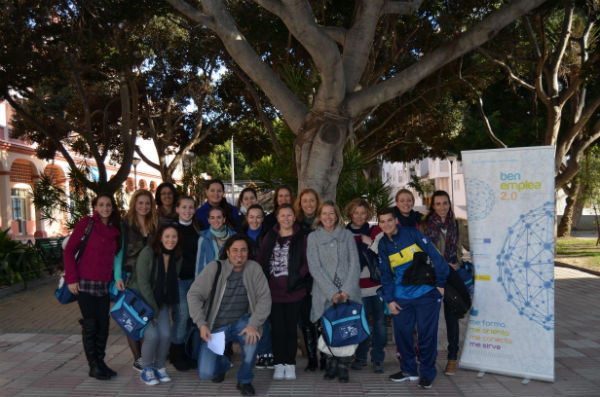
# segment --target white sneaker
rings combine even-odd
[[[295,366],[296,365],[290,364],[285,364],[284,367],[284,379],[287,380],[294,380],[296,379]]]
[[[274,369],[273,380],[283,380],[285,377],[285,365],[283,364],[276,364],[275,366],[274,364]]]

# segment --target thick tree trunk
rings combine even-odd
[[[298,133],[295,143],[295,158],[298,176],[298,187],[299,191],[305,188],[314,188],[324,200],[335,200],[338,181],[343,164],[343,149],[349,130],[349,119],[338,115],[310,112],[306,118],[302,128]]]
[[[567,204],[562,218],[560,223],[558,227],[557,236],[560,237],[569,237],[571,233],[576,204],[582,189],[579,179],[576,179],[573,183],[573,187],[569,191],[566,201]]]

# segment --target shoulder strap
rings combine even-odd
[[[212,307],[216,290],[217,283],[220,276],[222,266],[220,261],[218,259],[217,262],[217,270],[214,278],[213,283],[209,297],[208,306],[208,308],[206,314],[206,321],[208,321]]]
[[[80,259],[81,258],[83,254],[91,234],[92,228],[93,230],[94,219],[90,216],[90,220],[84,232],[84,235],[81,240],[75,256],[76,261]]]

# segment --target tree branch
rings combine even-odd
[[[463,77],[462,72],[462,67],[463,61],[462,56],[459,63],[458,75],[459,79],[465,83],[471,90],[476,96],[480,114],[484,122],[488,136],[494,144],[500,148],[507,148],[507,145],[503,142],[494,134],[493,129],[485,112],[483,105],[483,99],[474,86],[467,80]]]
[[[573,15],[575,6],[574,2],[570,2],[570,3],[565,10],[565,14],[564,18],[562,31],[558,45],[551,62],[550,69],[552,91],[551,95],[554,96],[558,95],[560,88],[558,79],[559,75],[559,70],[569,42],[569,38],[571,37],[571,30],[573,19]]]
[[[308,114],[308,109],[281,80],[273,70],[267,66],[238,29],[231,15],[220,0],[202,0],[205,9],[210,10],[210,19],[217,22],[205,25],[218,35],[228,52],[244,72],[262,89],[272,102],[281,112],[293,132],[297,133],[304,121],[304,117]],[[190,7],[184,0],[167,0],[172,6],[194,21],[203,23],[207,16]]]
[[[350,117],[356,116],[364,109],[387,101],[407,91],[436,70],[447,64],[484,43],[499,32],[503,28],[511,23],[517,18],[543,3],[546,0],[515,0],[487,17],[463,35],[426,55],[418,62],[405,69],[394,77],[364,90],[347,95],[346,107]]]
[[[531,91],[535,92],[536,90],[535,86],[529,83],[522,79],[513,72],[511,67],[505,62],[500,60],[493,57],[490,52],[483,48],[478,48],[477,51],[483,55],[487,59],[503,68],[507,73],[509,79],[515,82],[521,86]]]

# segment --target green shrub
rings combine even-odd
[[[41,277],[45,267],[41,261],[35,249],[16,240],[12,240],[8,234],[10,228],[4,230],[0,230],[0,286],[7,286],[21,282],[26,283],[26,281]]]

